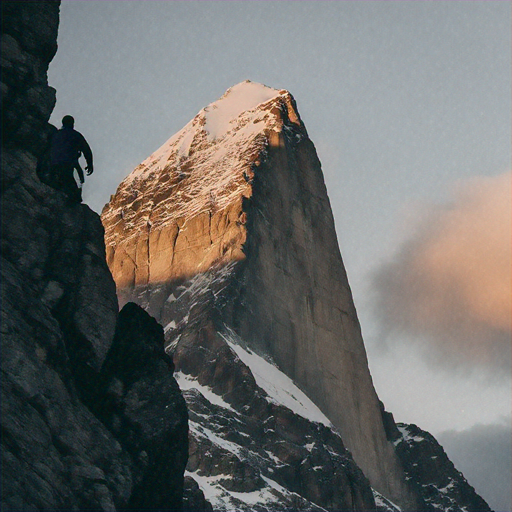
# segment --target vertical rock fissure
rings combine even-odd
[[[177,227],[176,233],[172,241],[172,250],[171,255],[172,253],[171,259],[170,266],[171,268],[173,264],[175,259],[176,251],[176,246],[179,234],[180,234],[180,227],[178,222],[176,220],[176,229]]]

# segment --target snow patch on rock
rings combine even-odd
[[[395,446],[402,442],[410,443],[413,442],[422,442],[426,440],[423,437],[415,435],[411,435],[411,433],[408,428],[407,425],[397,425],[397,427],[401,434],[401,437],[394,441]]]
[[[255,491],[249,492],[238,492],[227,490],[220,482],[231,479],[231,475],[202,476],[197,472],[192,472],[186,471],[184,476],[190,476],[195,480],[203,492],[206,499],[212,504],[214,511],[251,511],[255,510],[268,511],[272,511],[279,510],[278,506],[282,506],[283,498],[292,498],[295,496],[300,499],[298,495],[286,489],[273,480],[262,475],[265,486]],[[317,506],[315,510],[321,511],[326,509]]]
[[[212,443],[218,446],[224,450],[229,452],[235,455],[235,456],[239,456],[243,449],[237,444],[222,438],[211,430],[204,426],[196,422],[189,420],[189,430],[197,436],[206,438]]]
[[[401,508],[374,489],[372,487],[372,491],[374,496],[376,507],[378,512],[401,512],[402,510]]]
[[[272,363],[253,352],[248,348],[243,348],[237,335],[232,330],[228,329],[225,334],[220,334],[226,342],[244,364],[249,367],[256,381],[257,385],[261,388],[268,394],[269,400],[279,405],[283,405],[295,413],[311,421],[323,424],[332,429],[334,428],[331,422],[303,391],[300,390],[291,379],[282,372]]]
[[[226,92],[219,100],[207,106],[204,110],[206,113],[206,120],[204,128],[208,133],[210,140],[214,140],[223,136],[230,130],[233,122],[243,113],[254,109],[279,95],[280,91],[261,84],[248,81],[245,81],[230,88]]]
[[[210,387],[199,384],[196,378],[190,375],[187,375],[181,372],[176,372],[174,376],[179,386],[182,391],[195,390],[202,394],[204,398],[214,405],[222,407],[231,411],[236,412],[228,403],[224,401],[222,397],[213,392]]]

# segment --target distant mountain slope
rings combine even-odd
[[[416,426],[399,423],[397,427],[399,432],[394,441],[397,453],[404,467],[408,479],[415,488],[425,504],[424,510],[433,511],[443,510],[448,512],[462,510],[486,511],[491,510],[487,504],[454,466],[443,449],[432,435]]]

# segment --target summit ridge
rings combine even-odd
[[[204,108],[181,130],[174,135],[138,166],[120,185],[116,194],[117,204],[125,206],[123,217],[123,238],[129,237],[138,230],[144,221],[149,222],[156,227],[181,216],[222,209],[238,196],[249,193],[248,179],[252,174],[250,168],[254,156],[262,150],[266,142],[261,132],[263,125],[268,130],[279,130],[279,118],[273,107],[280,103],[289,104],[292,96],[285,90],[277,90],[249,81],[245,81],[231,88],[217,101]],[[147,211],[137,212],[141,206],[137,200],[139,187],[142,182],[147,193],[153,192],[157,196],[152,204],[147,204]],[[113,203],[103,215],[107,218],[112,210]],[[164,188],[166,197],[157,191]]]

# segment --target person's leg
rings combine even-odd
[[[65,177],[65,191],[68,197],[70,203],[82,203],[81,191],[76,182],[74,176],[74,169],[75,168],[71,167],[66,170]]]
[[[58,189],[65,193],[68,197],[68,201],[70,204],[81,203],[82,200],[81,195],[81,191],[78,187],[74,177],[74,168],[73,164],[60,164],[55,169],[56,173],[56,177],[58,181]]]
[[[64,191],[63,178],[65,171],[62,164],[54,164],[51,166],[50,177],[50,186],[55,189],[59,191]]]

